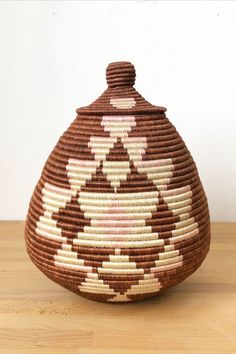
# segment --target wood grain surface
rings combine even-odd
[[[118,304],[106,304],[93,302],[79,297],[47,279],[31,262],[26,253],[24,241],[24,222],[0,222],[0,354],[17,353],[31,354],[38,353],[53,354],[57,353],[100,354],[177,354],[236,353],[236,224],[216,223],[212,225],[212,241],[210,253],[199,270],[181,284],[152,299],[136,303]]]

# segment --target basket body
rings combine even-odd
[[[107,71],[108,88],[99,99],[89,106],[78,110],[76,119],[62,136],[46,162],[42,174],[31,199],[26,223],[25,236],[28,253],[35,264],[45,275],[59,284],[86,298],[99,301],[118,302],[135,301],[156,295],[168,287],[177,284],[193,273],[201,264],[209,249],[210,236],[209,215],[206,197],[194,162],[181,137],[166,116],[164,108],[153,106],[143,99],[132,86],[134,79],[134,70],[130,63],[111,64]]]

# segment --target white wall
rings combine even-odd
[[[74,118],[76,108],[91,103],[105,88],[105,68],[109,62],[120,60],[132,61],[136,67],[137,74],[136,87],[145,98],[154,104],[166,106],[168,110],[167,114],[184,139],[196,162],[208,197],[212,220],[217,221],[236,221],[236,189],[235,185],[236,171],[235,163],[236,151],[236,3],[223,1],[201,1],[197,2],[183,1],[121,1],[109,2],[91,1],[65,2],[61,1],[43,2],[0,2],[0,117],[1,121],[0,140],[0,158],[1,162],[0,185],[0,219],[21,219],[25,218],[29,200],[47,157],[60,136]]]

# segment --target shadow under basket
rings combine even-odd
[[[209,249],[210,237],[209,214],[206,197],[194,162],[181,137],[166,116],[164,107],[156,106],[149,103],[134,89],[135,75],[134,66],[128,62],[117,62],[108,65],[106,72],[108,87],[98,99],[87,107],[77,109],[77,117],[61,137],[45,164],[42,174],[31,199],[25,229],[25,238],[28,252],[35,265],[49,278],[66,288],[88,299],[105,302],[124,302],[140,300],[157,295],[168,287],[177,284],[193,273],[201,264]]]

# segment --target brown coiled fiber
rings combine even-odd
[[[166,108],[149,104],[133,87],[135,80],[135,68],[130,62],[117,62],[109,65],[106,72],[108,88],[95,102],[88,106],[77,110],[77,117],[60,139],[46,162],[40,179],[31,198],[25,230],[25,236],[28,253],[37,267],[52,280],[86,298],[99,301],[118,302],[136,301],[156,295],[165,289],[182,281],[193,273],[201,264],[209,249],[210,236],[209,215],[206,197],[194,162],[182,139],[165,114]]]

